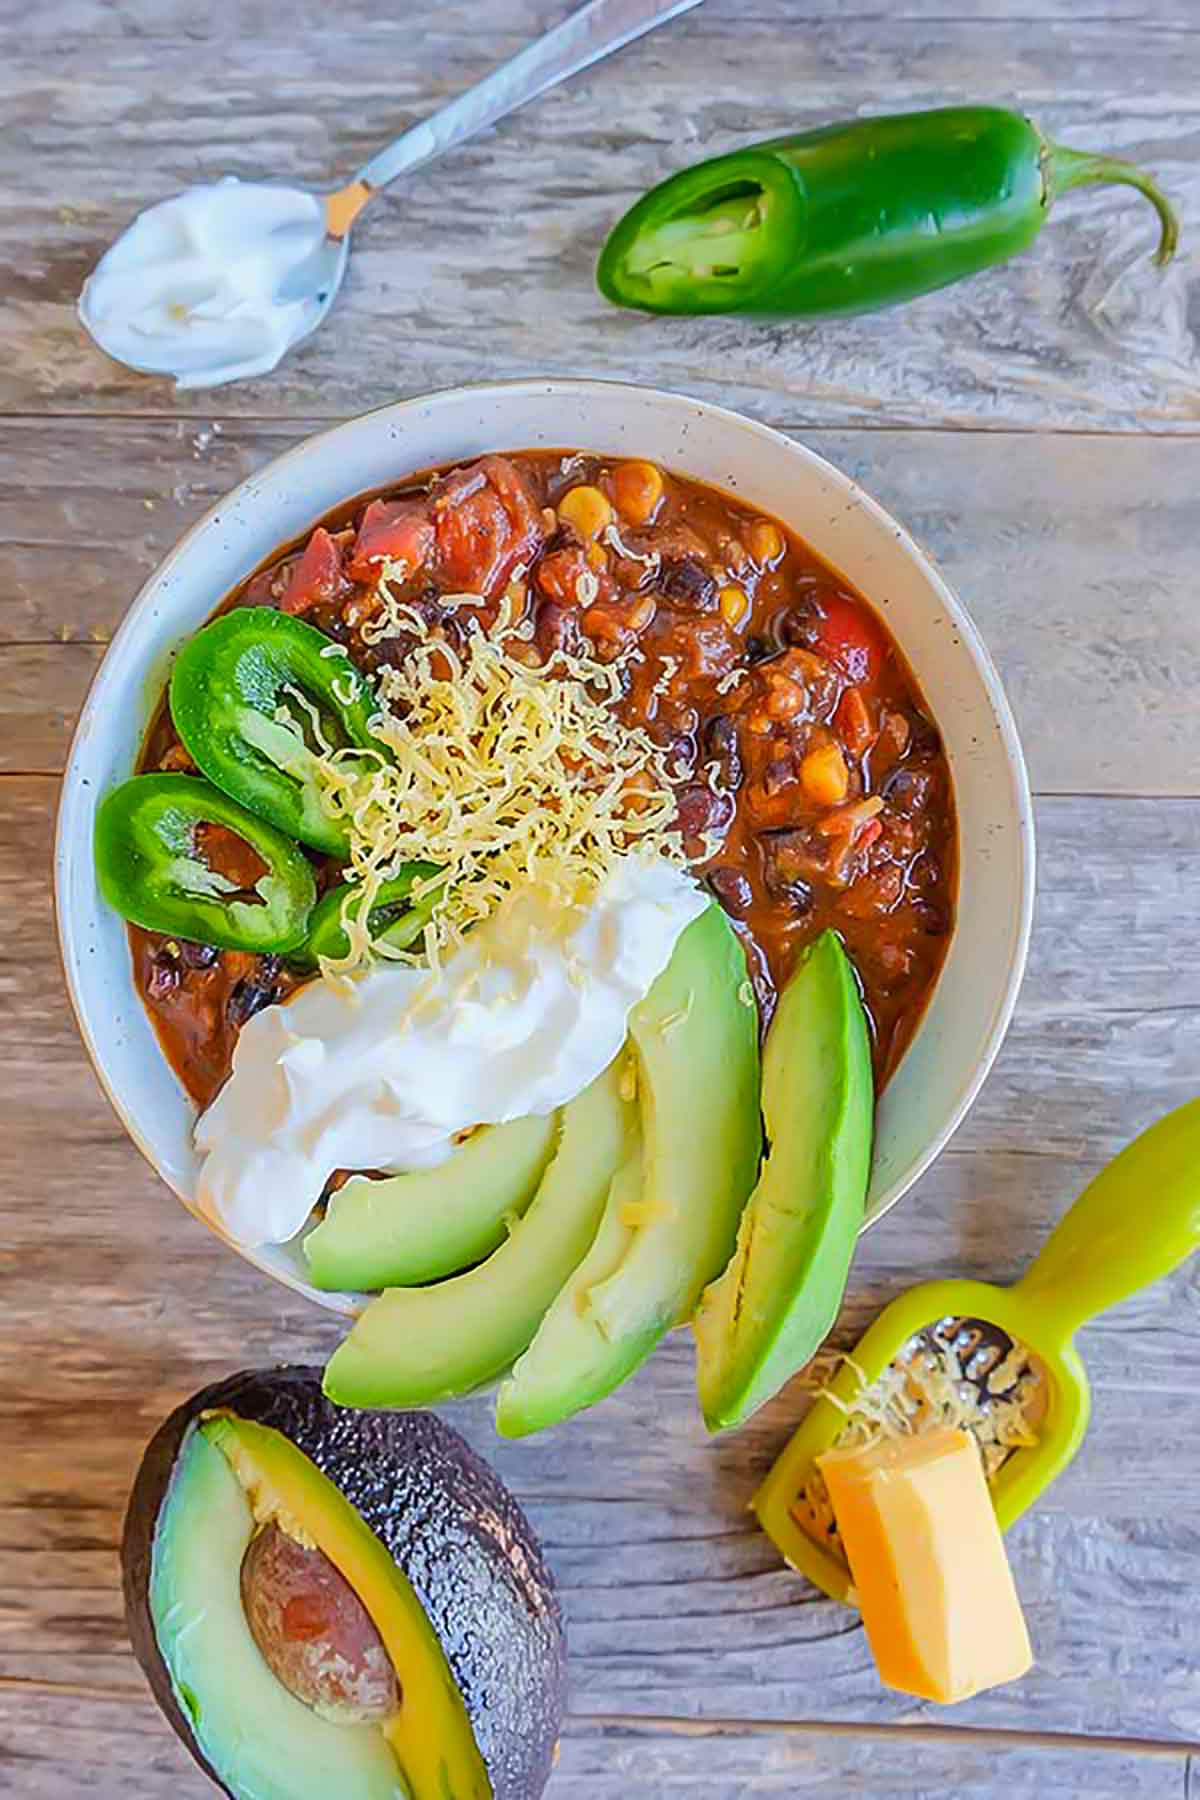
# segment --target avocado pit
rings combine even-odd
[[[250,1631],[271,1671],[296,1698],[334,1723],[382,1722],[399,1710],[401,1690],[379,1633],[357,1593],[320,1548],[304,1546],[272,1520],[254,1535],[243,1557],[240,1574],[241,1599]]]

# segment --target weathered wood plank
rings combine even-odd
[[[1196,794],[1200,784],[1200,613],[1195,600],[1195,512],[1200,483],[1200,440],[819,430],[793,433],[853,475],[897,514],[937,559],[972,611],[1005,677],[1020,722],[1035,787],[1043,793]],[[51,650],[5,649],[0,658],[0,766],[54,772],[62,767],[70,726],[94,661],[93,640],[110,636],[136,590],[190,522],[238,480],[319,425],[310,417],[283,424],[230,420],[220,431],[193,423],[128,420],[12,422],[0,442],[0,646],[51,645]]]
[[[5,648],[0,655],[0,773],[43,773],[61,770],[76,717],[104,651],[101,644],[66,643],[57,645],[34,645]]]
[[[1196,429],[1200,406],[1194,313],[1200,253],[1189,234],[1174,268],[1161,278],[1145,259],[1154,235],[1148,209],[1126,196],[1070,196],[1041,245],[1006,268],[887,316],[799,327],[729,321],[653,321],[607,308],[592,287],[593,259],[607,226],[644,186],[690,158],[851,113],[968,99],[1022,102],[1058,136],[1148,160],[1191,218],[1199,206],[1200,39],[1182,1],[1156,18],[1069,12],[1012,23],[1011,8],[956,6],[950,18],[886,15],[791,18],[764,1],[710,0],[702,9],[551,95],[411,182],[394,202],[380,202],[357,230],[351,278],[332,320],[275,375],[224,392],[221,413],[347,412],[398,393],[475,378],[539,371],[617,373],[718,397],[763,415],[818,423]],[[87,269],[133,211],[193,180],[235,171],[324,185],[521,43],[554,9],[511,0],[489,7],[486,34],[473,7],[359,9],[348,31],[311,5],[281,16],[247,5],[244,31],[217,30],[203,6],[173,8],[173,25],[144,33],[145,6],[121,11],[98,56],[85,29],[27,41],[25,18],[0,71],[0,106],[11,128],[0,151],[0,178],[21,204],[0,210],[0,249],[11,272],[0,327],[0,405],[11,411],[134,410],[205,418],[213,402],[119,370],[85,342],[74,319],[74,300]],[[74,4],[57,17],[95,17]]]
[[[187,1218],[142,1165],[94,1087],[62,1001],[44,906],[30,904],[28,869],[47,858],[53,782],[0,781],[0,1002],[12,1024],[0,1044],[6,1127],[0,1138],[0,1192],[6,1193],[0,1354],[33,1377],[0,1388],[6,1486],[0,1509],[0,1604],[12,1628],[0,1638],[0,1675],[113,1685],[129,1681],[114,1563],[121,1508],[143,1442],[175,1399],[235,1365],[327,1355],[337,1324],[263,1282]],[[793,1389],[734,1439],[706,1442],[694,1409],[690,1345],[678,1335],[620,1395],[532,1444],[498,1444],[482,1400],[447,1409],[522,1496],[543,1535],[564,1591],[570,1623],[575,1708],[592,1712],[892,1721],[930,1717],[931,1710],[881,1692],[851,1617],[780,1568],[744,1506],[804,1403]],[[1190,1092],[1200,1057],[1200,958],[1171,967],[1162,952],[1200,845],[1200,803],[1043,802],[1044,885],[1028,985],[1010,1045],[971,1122],[914,1195],[867,1236],[837,1336],[848,1344],[882,1301],[915,1278],[957,1271],[1005,1279],[1019,1270],[1088,1173],[1157,1111]],[[1200,1375],[1194,1334],[1200,1279],[1188,1268],[1088,1331],[1084,1346],[1096,1383],[1096,1419],[1082,1456],[1012,1543],[1041,1662],[1028,1680],[956,1710],[956,1722],[1197,1741],[1200,1737],[1200,1626],[1190,1596],[1200,1576],[1200,1550],[1187,1483],[1179,1482],[1179,1420]],[[678,1780],[706,1767],[681,1755]]]
[[[279,10],[267,0],[226,0],[219,14],[197,6],[194,0],[110,0],[99,7],[94,0],[52,0],[31,15],[18,0],[1,0],[0,25],[11,24],[26,45],[39,49],[85,35],[91,43],[106,43],[114,39],[188,41],[253,39],[264,46],[282,33]],[[1082,18],[1077,0],[1048,0],[1038,7],[1029,0],[905,0],[888,8],[888,22],[1027,25],[1033,22],[1079,24]],[[412,49],[411,19],[403,8],[382,13],[373,0],[340,0],[337,23],[343,33],[371,30],[409,54]],[[879,10],[867,0],[840,6],[836,0],[806,0],[788,14],[794,28],[881,22]],[[570,5],[539,0],[506,0],[502,26],[518,41],[531,38],[570,12]],[[437,13],[436,30],[463,38],[478,33],[478,13],[467,0],[444,0]],[[1159,29],[1197,27],[1191,0],[1155,0],[1153,25]],[[295,0],[286,21],[293,30],[327,27],[330,15],[322,0]],[[1090,24],[1129,22],[1130,0],[1088,0],[1085,17]],[[741,0],[739,18],[759,22],[778,19],[776,0]]]
[[[909,1729],[842,1737],[820,1726],[784,1733],[707,1732],[691,1740],[670,1729],[631,1731],[625,1727],[598,1728],[585,1719],[574,1719],[564,1738],[558,1778],[564,1792],[578,1793],[582,1782],[590,1800],[623,1800],[631,1793],[659,1796],[720,1794],[723,1800],[750,1800],[753,1796],[848,1793],[865,1800],[924,1800],[943,1795],[964,1800],[1002,1794],[1021,1800],[1119,1800],[1120,1795],[1151,1800],[1187,1800],[1188,1757],[1101,1749],[1086,1743],[1017,1745],[970,1731],[947,1732],[939,1742],[927,1741]]]
[[[1002,1792],[1016,1800],[1119,1800],[1187,1800],[1187,1753],[999,1740],[964,1730],[931,1742],[908,1730],[848,1737],[819,1726],[806,1731],[707,1732],[701,1737],[666,1724],[635,1731],[578,1718],[569,1720],[547,1799],[621,1800],[704,1794],[707,1800],[747,1800],[757,1795],[849,1792],[864,1800],[923,1800],[937,1792],[967,1798]],[[20,1794],[23,1800],[67,1800],[95,1792],[98,1771],[111,1792],[136,1792],[139,1800],[202,1800],[213,1791],[163,1725],[147,1694],[132,1687],[109,1695],[0,1688],[0,1793]],[[93,1761],[97,1743],[106,1747],[102,1772]]]

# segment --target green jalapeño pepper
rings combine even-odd
[[[368,684],[339,645],[307,622],[269,607],[235,608],[201,629],[186,645],[176,660],[170,683],[170,709],[179,736],[202,772],[225,793],[296,839],[330,855],[345,856],[349,847],[346,825],[331,816],[322,803],[321,758],[327,751],[358,747],[381,750],[369,726],[379,707]]]
[[[368,927],[372,940],[402,951],[419,939],[429,921],[441,891],[441,883],[424,889],[418,898],[412,898],[412,888],[418,883],[428,883],[440,873],[437,864],[415,862],[404,865],[395,877],[381,883],[368,914]],[[306,941],[291,959],[304,968],[315,968],[320,958],[342,959],[348,955],[351,947],[344,926],[344,915],[357,920],[361,905],[361,893],[357,883],[342,883],[327,891],[313,911]]]
[[[265,953],[289,951],[305,940],[315,897],[315,880],[309,861],[295,844],[200,777],[169,773],[137,775],[108,793],[97,810],[94,847],[99,887],[106,901],[125,918],[148,929],[217,947]],[[221,871],[221,863],[240,871],[235,876]]]
[[[597,277],[602,293],[616,304],[672,314],[752,313],[779,317],[854,313],[903,302],[1001,262],[1034,241],[1059,193],[1086,183],[1125,183],[1137,189],[1155,205],[1161,226],[1155,261],[1166,263],[1175,250],[1179,223],[1167,199],[1150,176],[1131,163],[1111,156],[1078,152],[1051,142],[1023,115],[993,107],[961,107],[851,121],[760,144],[695,165],[650,190],[615,226],[602,250]]]

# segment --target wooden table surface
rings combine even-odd
[[[0,1792],[41,1800],[198,1800],[209,1791],[151,1704],[121,1627],[116,1549],[124,1497],[145,1438],[176,1399],[232,1367],[327,1354],[336,1324],[244,1268],[184,1214],[140,1160],[108,1110],[77,1040],[57,969],[46,878],[57,789],[72,720],[106,642],[146,574],[213,497],[318,426],[391,398],[462,380],[538,372],[628,376],[730,403],[799,437],[860,479],[931,547],[977,619],[1005,675],[1031,764],[1040,836],[1039,900],[1029,971],[1010,1038],[970,1118],[935,1168],[862,1245],[837,1337],[848,1344],[885,1299],[915,1279],[958,1271],[1005,1280],[1020,1269],[1089,1174],[1135,1132],[1200,1087],[1200,579],[1200,6],[1191,0],[718,0],[547,97],[373,209],[357,232],[346,293],[324,329],[272,377],[197,396],[116,369],[84,340],[73,313],[80,280],[133,212],[193,181],[234,171],[324,183],[552,21],[552,0],[328,1],[0,0],[0,253],[6,266],[0,315],[0,1209]],[[523,1498],[549,1550],[569,1615],[572,1713],[550,1799],[790,1794],[1155,1797],[1200,1795],[1199,1285],[1187,1267],[1085,1332],[1096,1416],[1079,1460],[1009,1542],[1038,1654],[1022,1682],[944,1713],[880,1689],[857,1620],[781,1568],[744,1506],[798,1411],[793,1391],[729,1441],[705,1442],[691,1397],[691,1350],[680,1336],[614,1399],[539,1440],[498,1446],[482,1402],[447,1409]],[[1066,141],[1145,159],[1181,204],[1185,247],[1166,275],[1150,268],[1150,209],[1116,190],[1069,196],[1035,249],[1010,266],[896,313],[815,327],[649,320],[605,309],[589,278],[601,232],[637,191],[686,159],[834,116],[970,99],[1021,103]]]

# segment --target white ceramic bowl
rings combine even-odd
[[[731,492],[787,522],[877,607],[909,658],[944,738],[955,781],[960,831],[960,886],[956,929],[938,986],[918,1032],[881,1099],[867,1219],[877,1219],[921,1174],[959,1125],[991,1065],[1011,1016],[1026,956],[1033,897],[1033,832],[1028,782],[1013,720],[995,669],[971,621],[939,574],[898,524],[851,480],[809,450],[732,412],[678,395],[617,383],[567,380],[532,380],[460,388],[388,406],[311,438],[238,487],[189,532],[142,589],[107,652],[77,726],[62,793],[56,849],[56,894],[61,945],[70,996],[96,1073],[134,1142],[180,1199],[191,1208],[198,1162],[191,1143],[194,1110],[164,1060],[133,984],[125,925],[99,898],[91,853],[97,799],[131,772],[175,651],[206,620],[223,596],[283,543],[295,538],[338,503],[422,468],[462,460],[490,450],[569,446],[603,453],[640,455]],[[306,1281],[303,1259],[296,1245],[242,1252],[254,1265],[334,1311],[356,1311],[356,1296],[322,1294]]]

